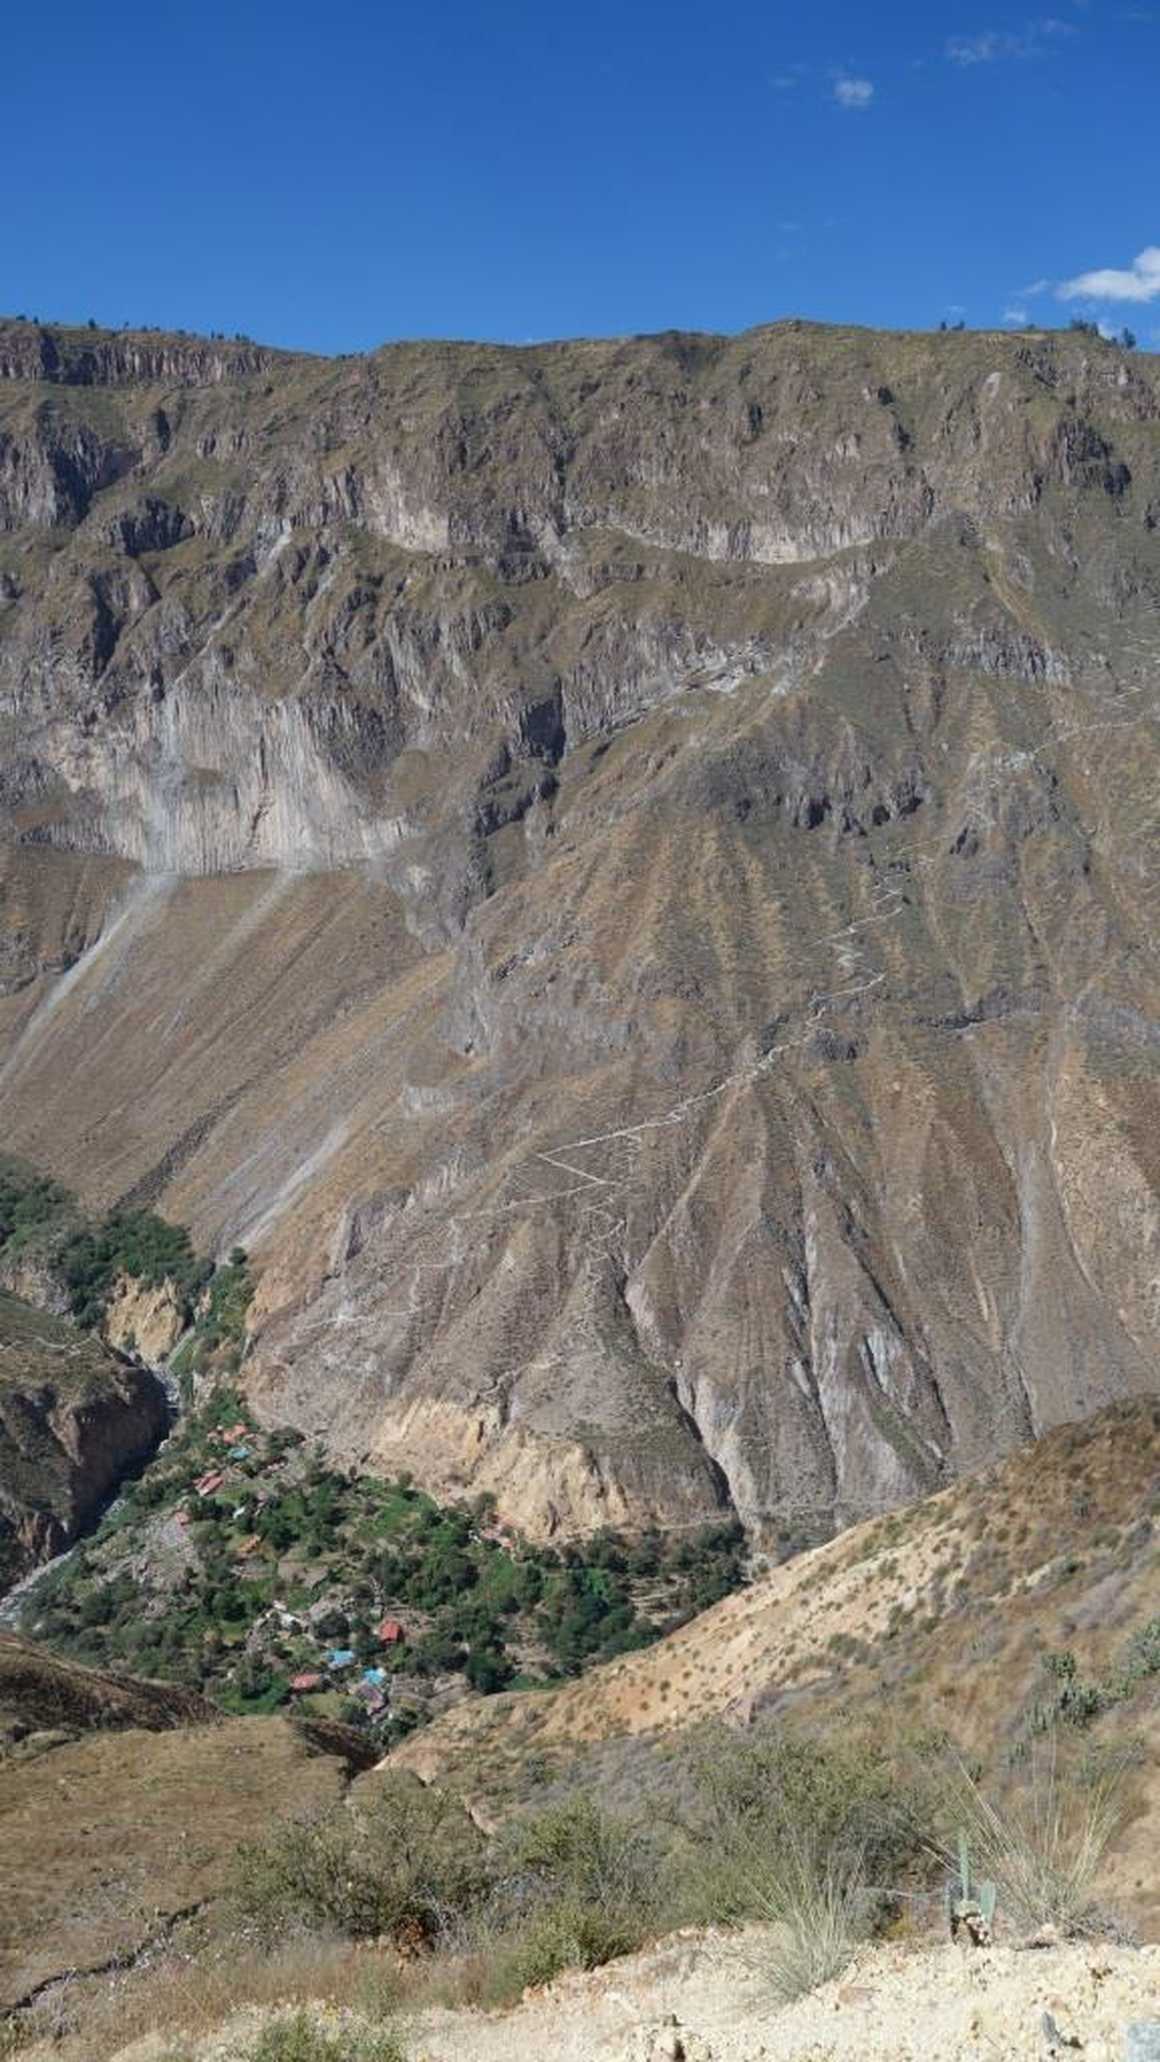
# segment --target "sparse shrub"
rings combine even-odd
[[[546,1983],[568,1967],[592,1968],[639,1946],[662,1915],[656,1896],[661,1856],[654,1840],[635,1823],[603,1809],[584,1794],[514,1824],[500,1837],[495,1854],[495,1888],[480,1929],[490,1964],[487,2002],[503,2004],[528,1986]]]
[[[393,2033],[385,2029],[348,2023],[333,2031],[322,2026],[314,2015],[303,2009],[273,2021],[264,2028],[242,2062],[405,2062],[405,2051]]]
[[[401,1934],[428,1942],[441,1936],[483,1895],[489,1879],[482,1835],[453,1799],[412,1779],[387,1772],[371,1802],[340,1806],[278,1828],[266,1839],[242,1848],[235,1871],[234,1896],[241,1913],[259,1936],[268,1942],[297,1927],[336,1932],[354,1938]]]
[[[600,1807],[589,1795],[581,1795],[514,1824],[501,1844],[501,1871],[510,1883],[528,1885],[531,1901],[556,1897],[598,1905],[607,1910],[621,1907],[639,1913],[652,1905],[658,1857],[654,1844],[640,1827]]]
[[[1035,1700],[1028,1721],[1032,1733],[1047,1733],[1060,1723],[1082,1729],[1107,1710],[1132,1696],[1141,1683],[1160,1672],[1160,1617],[1149,1621],[1129,1640],[1116,1665],[1099,1682],[1085,1682],[1079,1677],[1076,1659],[1070,1649],[1044,1655],[1043,1666],[1054,1687],[1051,1696]]]
[[[1130,1640],[1120,1664],[1118,1678],[1128,1688],[1134,1687],[1140,1682],[1160,1673],[1160,1615],[1149,1621]]]
[[[742,1740],[722,1729],[707,1734],[693,1757],[694,1804],[682,1827],[684,1839],[672,1856],[673,1902],[684,1920],[725,1923],[788,1912],[789,1893],[851,1884],[855,1870],[879,1890],[897,1887],[923,1856],[925,1832],[937,1810],[939,1775],[926,1752],[912,1756],[905,1768],[877,1744],[857,1739],[805,1738],[769,1725]],[[787,1856],[796,1857],[797,1879],[787,1872]]]
[[[1075,1654],[1070,1649],[1043,1656],[1043,1669],[1055,1687],[1050,1698],[1037,1700],[1032,1709],[1029,1722],[1032,1732],[1047,1733],[1059,1722],[1082,1729],[1091,1723],[1113,1700],[1103,1687],[1080,1680]]]
[[[644,1936],[641,1922],[620,1911],[606,1911],[597,1904],[564,1898],[531,1915],[524,1925],[502,1936],[492,1949],[486,2001],[499,2006],[519,1996],[525,1988],[547,1984],[569,1968],[592,1969],[639,1946]]]

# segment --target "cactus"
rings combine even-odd
[[[967,1834],[960,1831],[958,1842],[958,1882],[948,1882],[946,1890],[946,1909],[951,1938],[956,1939],[962,1931],[974,1945],[990,1945],[997,1899],[997,1888],[993,1880],[977,1881],[972,1878]]]

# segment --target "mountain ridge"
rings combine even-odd
[[[105,388],[15,379],[0,388],[0,709],[5,733],[0,1107],[14,1146],[97,1201],[158,1204],[218,1251],[243,1243],[260,1272],[246,1380],[255,1409],[324,1436],[344,1462],[414,1472],[453,1494],[487,1489],[527,1532],[700,1523],[733,1508],[766,1545],[917,1494],[1066,1417],[1155,1384],[1155,1000],[1149,908],[1160,568],[1157,367],[1085,336],[887,336],[787,324],[729,339],[648,339],[525,347],[410,345],[338,362],[286,357],[234,379]]]

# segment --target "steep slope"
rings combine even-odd
[[[324,1435],[341,1458],[414,1472],[441,1491],[489,1489],[527,1530],[702,1521],[730,1505],[765,1542],[810,1540],[1156,1380],[1157,988],[1152,932],[1160,589],[1160,366],[1080,337],[896,337],[787,324],[730,340],[674,336],[518,350],[416,344],[335,363],[173,339],[0,332],[0,696],[4,814],[0,1113],[10,1144],[99,1203],[145,1201],[192,1223],[199,1246],[245,1244],[261,1272],[247,1382],[257,1409]]]
[[[26,1641],[0,1632],[0,1727],[17,1746],[29,1733],[134,1729],[164,1732],[182,1726],[213,1723],[219,1715],[198,1693],[172,1684],[136,1679],[67,1662]]]
[[[887,1726],[893,1739],[944,1725],[959,1748],[990,1764],[1038,1731],[1096,1728],[1106,1712],[1114,1729],[1133,1732],[1154,1809],[1160,1739],[1160,1403],[1142,1401],[1111,1407],[1081,1425],[1060,1428],[993,1469],[807,1553],[709,1610],[647,1651],[610,1662],[549,1694],[472,1699],[393,1751],[391,1764],[463,1790],[484,1813],[527,1795],[530,1777],[590,1755],[587,1781],[639,1797],[653,1746],[716,1718],[742,1726],[777,1713],[824,1729],[827,1724]],[[1155,1821],[1132,1836],[1144,1872],[1132,1888],[1151,1931],[1160,1926],[1160,1884],[1147,1862]]]
[[[1108,1746],[1129,1744],[1125,1793],[1129,1817],[1112,1842],[1098,1889],[1153,1942],[1160,1936],[1160,1888],[1155,1867],[1160,1731],[1159,1404],[1148,1399],[1057,1430],[989,1472],[812,1551],[703,1615],[648,1653],[628,1656],[554,1692],[475,1700],[397,1749],[388,1764],[461,1791],[484,1823],[522,1801],[543,1809],[576,1783],[613,1809],[681,1811],[681,1772],[673,1737],[717,1716],[743,1728],[751,1715],[779,1713],[811,1730],[886,1735],[901,1746],[941,1727],[993,1777],[1026,1767],[1029,1738],[1056,1725],[1066,1766],[1072,1740],[1094,1770],[1116,1764]],[[62,2053],[107,2053],[106,2043],[85,2045],[86,2011],[98,2008],[100,2024],[162,2026],[161,2052],[172,2053],[176,2021],[203,2025],[216,1996],[229,2011],[246,1972],[220,1958],[225,1935],[238,1948],[237,1920],[223,1900],[237,1848],[285,1817],[309,1817],[354,1788],[367,1799],[379,1780],[358,1761],[359,1742],[338,1726],[308,1734],[278,1718],[206,1722],[189,1693],[69,1667],[0,1641],[0,1702],[11,1675],[19,1698],[50,1696],[59,1677],[65,1720],[92,1733],[32,1758],[0,1763],[0,2008],[48,1996],[75,2040]],[[755,1937],[683,1935],[594,1977],[567,1976],[511,2018],[425,2014],[414,2029],[423,2054],[472,2056],[525,2037],[529,2054],[571,2037],[589,2007],[606,2038],[619,2025],[673,2011],[697,2034],[737,2024],[741,1966],[759,1972],[765,2013],[774,2008]],[[1041,2007],[1057,2003],[1079,1944],[1027,1957],[1004,1943],[991,1954],[953,1952],[973,1991],[1022,1965],[1046,1991],[1022,1998],[1038,2052]],[[287,1959],[258,1972],[261,1999],[328,1975],[325,1943],[294,1943]],[[1085,1941],[1082,2028],[1093,2033],[1103,1978],[1126,1949]],[[912,1944],[867,1949],[842,2003],[860,2006]],[[377,1960],[368,1948],[335,1951],[328,1978],[346,2006]],[[731,1988],[697,2010],[684,1982],[725,1966]],[[102,1998],[83,1979],[112,1970],[121,1980]],[[1097,1689],[1105,1701],[1081,1717],[1079,1695]],[[804,2012],[785,2024],[805,2039]]]
[[[0,1290],[0,1592],[37,1563],[61,1551],[96,1513],[127,1470],[154,1451],[168,1424],[168,1405],[161,1383],[145,1369],[118,1358],[68,1324],[42,1313]]]

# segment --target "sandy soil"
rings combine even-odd
[[[1051,2057],[1082,2053],[1085,2062],[1121,2062],[1127,2025],[1160,2016],[1160,1947],[1128,1948],[1096,1942],[1044,1950],[875,1947],[866,1949],[842,1978],[785,2008],[772,1995],[767,1966],[769,1934],[756,1928],[734,1936],[686,1935],[592,1974],[567,1977],[508,2013],[427,2012],[406,2030],[412,2062],[695,2062],[973,2062],[1050,2062]],[[242,2062],[264,2015],[244,2014],[196,2050],[197,2062]],[[174,2044],[149,2040],[124,2051],[118,2062],[160,2062]]]

